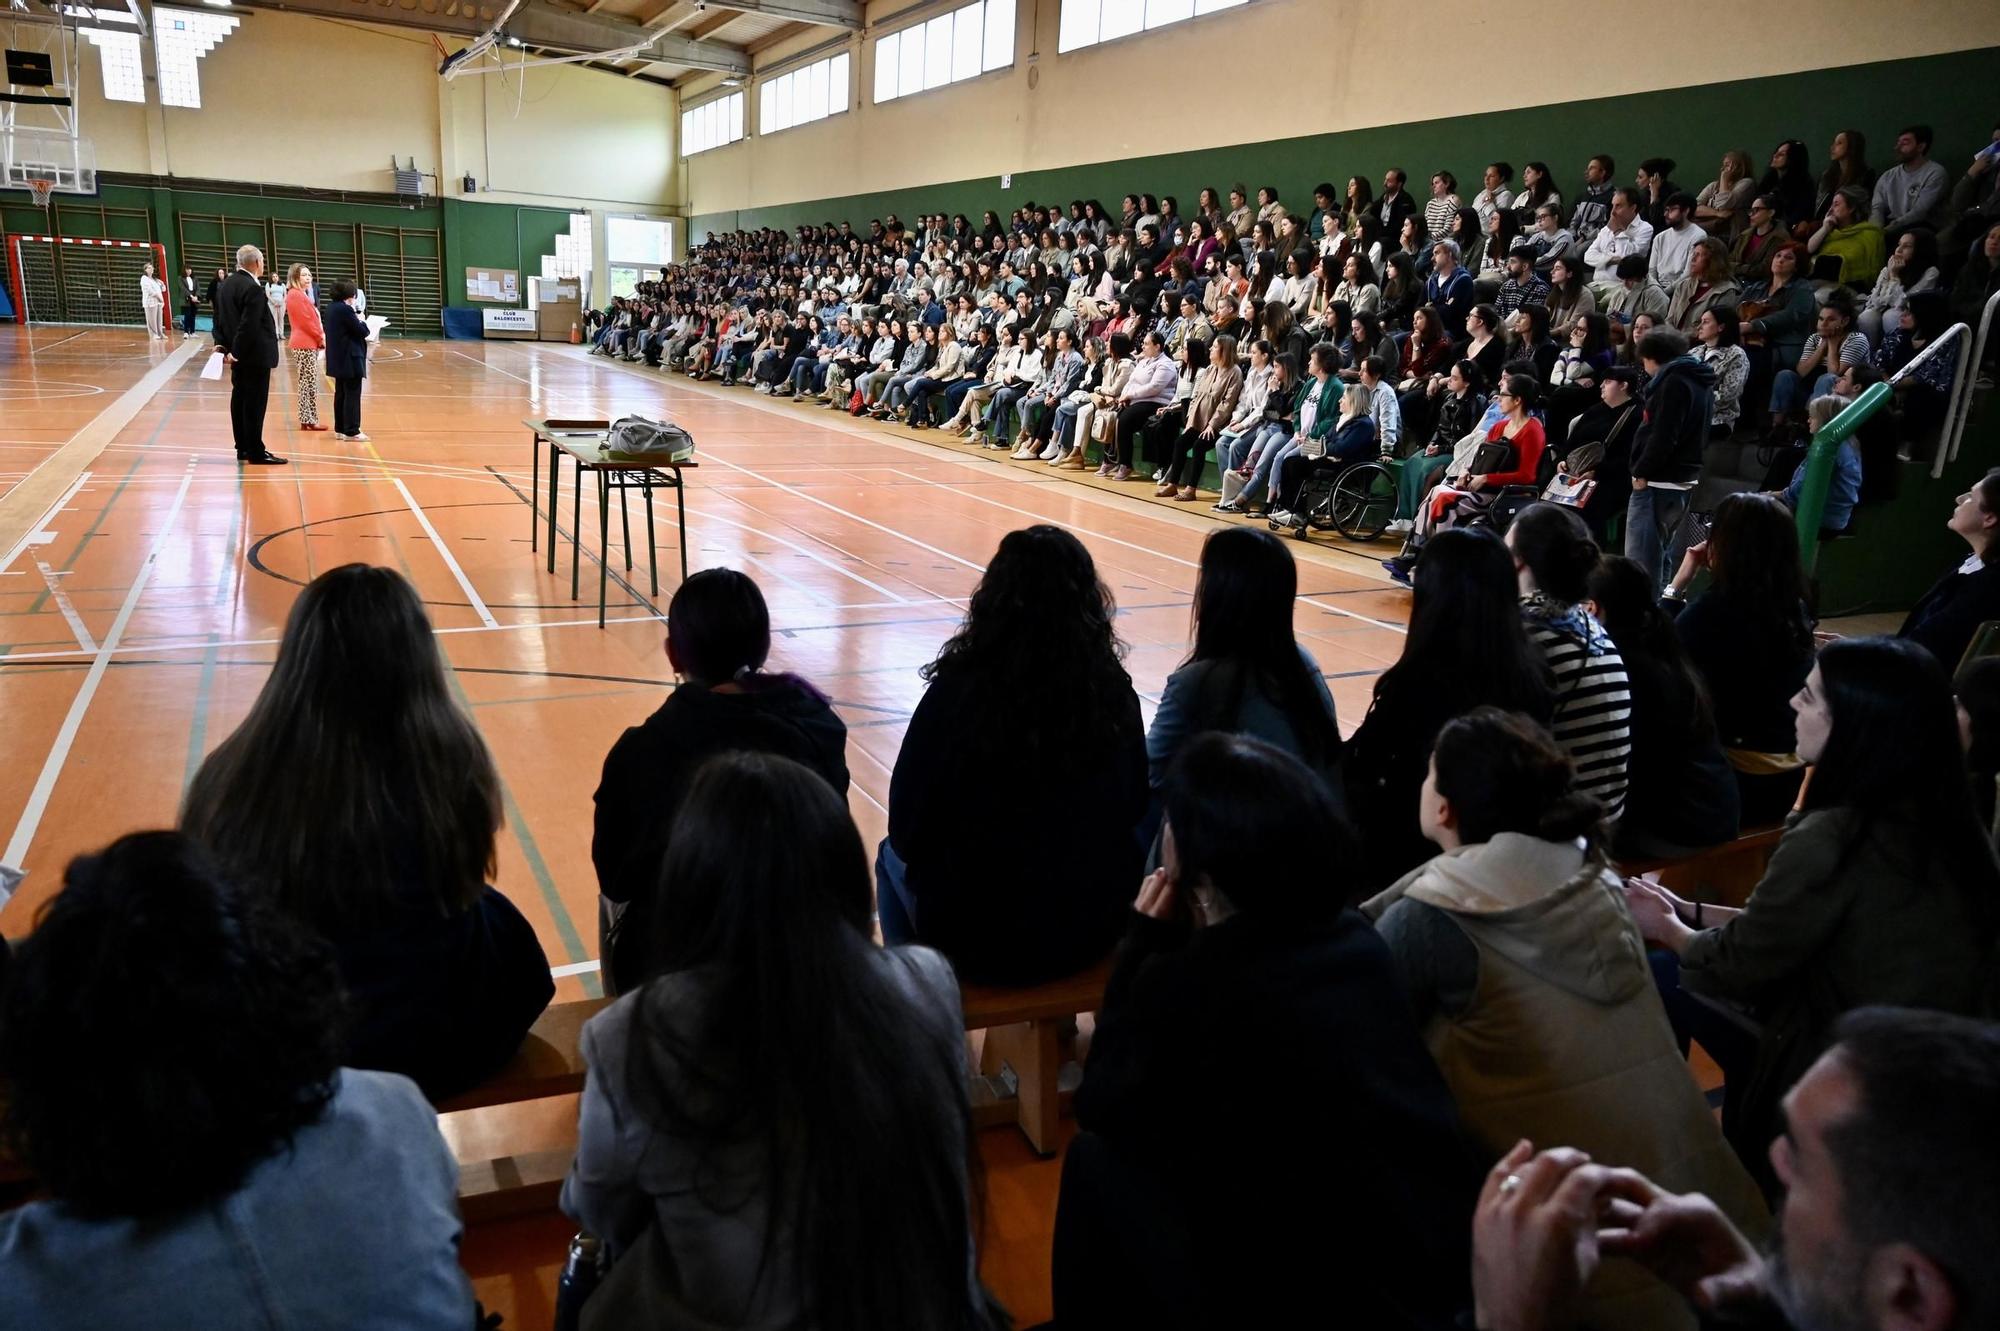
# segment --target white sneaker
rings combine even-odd
[[[352,442],[370,442],[370,437],[364,433],[357,433],[346,437],[347,441]]]
[[[1166,475],[1164,467],[1155,471],[1152,476],[1152,481],[1156,484],[1163,483]]]
[[[1017,448],[1009,457],[1014,460],[1030,460],[1036,455],[1033,445],[1029,443]]]
[[[1390,522],[1385,529],[1385,534],[1399,536],[1408,534],[1413,530],[1414,524],[1411,520],[1396,519]]]
[[[1268,518],[1271,522],[1281,526],[1294,525],[1295,517],[1289,510],[1275,509],[1269,513]]]
[[[1045,462],[1051,462],[1056,460],[1063,454],[1060,446],[1052,442],[1037,455],[1039,459]]]

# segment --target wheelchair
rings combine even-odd
[[[1312,531],[1334,531],[1353,541],[1372,541],[1382,535],[1395,516],[1402,459],[1356,461],[1337,468],[1315,469],[1304,482],[1291,531],[1296,539],[1307,540]],[[1274,531],[1282,524],[1271,522]]]

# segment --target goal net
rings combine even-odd
[[[176,280],[167,272],[163,246],[153,242],[12,234],[5,237],[9,283],[17,299],[17,318],[24,323],[42,323],[143,326],[144,320],[140,281],[145,264],[152,263],[155,275],[166,283],[169,314],[180,302]]]

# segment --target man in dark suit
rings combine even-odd
[[[260,278],[265,258],[256,246],[244,245],[237,252],[237,269],[221,284],[215,304],[215,336],[217,346],[232,359],[231,420],[235,451],[239,462],[254,465],[284,465],[288,460],[271,452],[262,441],[263,420],[268,402],[270,373],[278,366],[279,355],[276,325]]]

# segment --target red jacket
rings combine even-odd
[[[288,347],[292,349],[322,350],[325,346],[325,337],[320,313],[304,289],[293,287],[286,291],[285,305],[289,328]]]
[[[1541,457],[1547,445],[1541,421],[1530,416],[1511,441],[1504,433],[1508,420],[1503,416],[1489,431],[1485,442],[1510,444],[1516,451],[1516,466],[1509,471],[1489,473],[1486,479],[1487,489],[1515,485],[1532,485],[1536,483]]]

